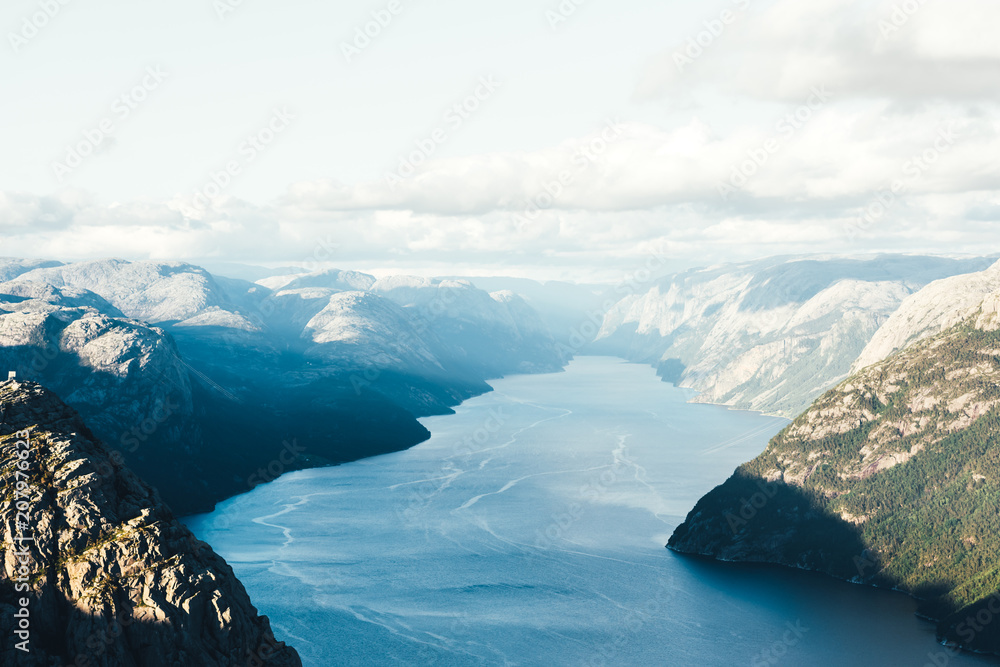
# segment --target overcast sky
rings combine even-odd
[[[321,259],[341,268],[447,274],[500,274],[581,279],[608,278],[640,267],[655,252],[677,267],[790,253],[903,251],[974,254],[1000,252],[1000,121],[1000,4],[996,0],[904,1],[786,0],[509,0],[503,3],[419,0],[317,2],[312,0],[6,0],[0,8],[0,156],[0,255],[72,259],[108,256],[291,264]]]

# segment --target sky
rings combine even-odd
[[[5,0],[0,12],[0,256],[43,257],[68,261],[103,257],[339,267],[383,273],[520,276],[588,281],[614,278],[650,264],[679,268],[784,254],[910,252],[985,254],[1000,252],[1000,120],[1000,4],[993,0],[699,0],[509,0],[501,4],[448,0],[283,0]]]

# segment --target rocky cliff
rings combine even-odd
[[[853,370],[857,371],[879,361],[917,341],[936,334],[968,319],[977,313],[988,296],[1000,290],[1000,261],[984,271],[949,277],[932,283],[906,299],[872,338],[853,365]]]
[[[292,667],[302,664],[295,651],[274,638],[267,618],[259,615],[229,565],[179,523],[153,490],[122,464],[121,456],[99,443],[75,413],[53,394],[35,383],[0,382],[0,451],[4,481],[4,498],[0,506],[4,571],[0,577],[0,630],[5,638],[2,664],[36,666],[55,664],[110,667],[196,665],[200,666],[265,665]]]
[[[784,257],[689,271],[662,279],[645,292],[628,296],[607,313],[592,350],[655,365],[666,380],[700,391],[697,400],[792,417],[803,411],[817,396],[849,375],[853,361],[906,299],[932,281],[987,269],[996,259],[978,258],[964,260],[900,255],[856,259],[847,257],[806,258]]]
[[[739,468],[729,480],[702,498],[670,539],[668,547],[680,552],[709,556],[722,560],[774,563],[824,572],[844,579],[901,589],[921,599],[921,613],[938,621],[938,634],[949,641],[981,651],[1000,653],[1000,412],[1000,326],[994,293],[981,300],[973,315],[938,334],[919,341],[883,361],[868,366],[822,396],[809,409],[772,440],[763,454]]]

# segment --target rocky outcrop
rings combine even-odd
[[[197,540],[164,505],[155,491],[122,465],[122,457],[99,443],[75,413],[50,392],[32,382],[0,382],[0,449],[5,489],[2,505],[3,571],[0,577],[0,630],[8,640],[3,647],[3,664],[122,667],[266,665],[292,667],[302,664],[295,651],[274,637],[267,618],[259,615],[230,567],[205,544]]]

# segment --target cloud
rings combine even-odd
[[[0,192],[0,239],[4,236],[20,236],[36,234],[41,231],[65,229],[73,219],[73,211],[57,197],[37,197],[26,193],[8,192]]]
[[[691,265],[787,253],[908,251],[983,252],[1000,246],[1000,194],[998,88],[987,84],[1000,74],[1000,44],[985,27],[1000,25],[1000,3],[984,0],[924,1],[738,0],[728,4],[733,14],[710,13],[690,33],[696,49],[681,41],[644,64],[635,96],[665,102],[668,116],[636,112],[633,118],[613,119],[580,136],[563,137],[542,148],[439,158],[415,150],[378,179],[354,182],[320,179],[295,183],[274,201],[253,203],[224,196],[206,206],[187,197],[106,203],[88,192],[68,190],[52,196],[0,192],[0,253],[66,259],[106,256],[234,260],[333,265],[349,268],[428,265],[496,268],[558,266],[581,271],[597,266],[626,271],[651,252],[665,253]],[[687,100],[683,118],[672,103]]]
[[[104,257],[267,262],[302,265],[312,269],[327,267],[370,269],[387,266],[403,273],[430,266],[443,275],[462,272],[557,276],[580,279],[616,278],[635,270],[652,255],[669,257],[672,267],[701,265],[773,255],[824,252],[857,253],[890,252],[985,253],[1000,246],[1000,228],[993,222],[969,218],[969,211],[1000,210],[1000,199],[991,193],[921,195],[901,201],[864,228],[852,228],[857,217],[837,206],[808,206],[778,214],[769,209],[726,214],[698,204],[680,204],[633,211],[547,211],[529,226],[517,226],[506,212],[491,212],[476,216],[420,214],[409,211],[319,211],[289,206],[289,202],[259,207],[236,200],[221,202],[198,221],[180,219],[172,203],[109,206],[102,217],[95,205],[80,206],[70,226],[11,237],[2,232],[2,255],[52,257],[65,260]]]
[[[717,87],[725,92],[767,100],[794,101],[806,95],[812,86],[825,84],[843,97],[882,98],[913,101],[946,99],[993,100],[1000,98],[1000,88],[983,84],[1000,76],[1000,45],[990,27],[1000,25],[1000,6],[992,0],[953,0],[946,3],[927,0],[888,0],[884,1],[818,0],[806,3],[794,0],[777,0],[765,3],[736,0],[729,9],[731,21],[724,23],[720,12],[706,15],[704,23],[691,26],[690,37],[656,55],[645,64],[634,94],[638,99],[647,100],[691,93],[699,89]]]
[[[523,227],[541,218],[553,219],[562,213],[639,211],[689,204],[701,206],[708,214],[751,215],[765,209],[777,216],[789,211],[809,216],[834,211],[847,216],[898,180],[905,186],[899,197],[938,193],[958,193],[997,189],[1000,173],[993,157],[1000,149],[1000,125],[994,116],[961,105],[937,104],[901,114],[890,102],[857,107],[836,104],[836,92],[816,92],[809,104],[788,105],[767,122],[739,125],[724,135],[698,118],[669,130],[642,123],[615,123],[613,132],[600,132],[532,153],[491,154],[424,162],[409,177],[390,184],[380,181],[348,185],[325,180],[296,184],[275,204],[283,213],[296,218],[368,211],[409,213],[415,216],[454,216],[475,227],[473,220],[489,214]]]

